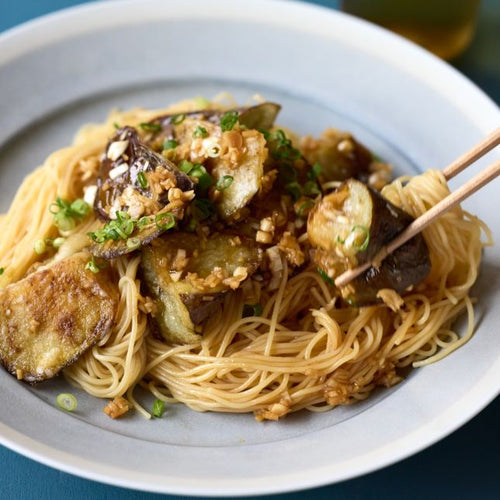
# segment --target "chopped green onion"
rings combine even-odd
[[[85,269],[90,270],[93,274],[99,273],[100,269],[96,262],[95,261],[94,257],[92,256],[91,260],[86,263]]]
[[[344,245],[345,244],[345,240],[343,239],[338,235],[337,236],[336,240],[340,245]]]
[[[328,276],[328,274],[323,270],[319,268],[317,268],[317,271],[321,278],[327,283],[331,285],[335,285],[334,280]]]
[[[102,228],[95,231],[87,233],[92,239],[94,241],[101,244],[108,240],[116,240],[120,239],[127,240],[130,235],[134,232],[136,225],[139,225],[139,221],[131,219],[129,213],[122,211],[117,211],[116,213],[117,219],[107,222]]]
[[[206,129],[207,128],[205,128],[201,126],[197,126],[193,133],[193,138],[204,138],[208,136],[209,135]]]
[[[266,139],[269,144],[270,150],[273,157],[277,159],[293,161],[299,159],[301,155],[300,151],[296,148],[293,147],[291,140],[287,138],[283,130],[277,130],[276,132],[269,134],[268,139],[266,136]]]
[[[151,414],[153,418],[161,418],[165,410],[165,403],[164,401],[156,398],[153,404],[152,414]]]
[[[216,190],[221,191],[225,190],[230,187],[234,179],[233,176],[227,175],[225,175],[219,179],[216,184],[215,187]]]
[[[213,203],[208,199],[196,199],[192,202],[193,216],[197,221],[201,221],[207,219],[212,216],[215,212],[215,207]]]
[[[243,310],[243,317],[257,316],[261,316],[263,312],[263,308],[261,304],[260,303],[257,303],[253,304],[245,304]]]
[[[205,109],[208,106],[209,102],[206,98],[199,96],[194,98],[194,102],[196,107],[201,109]]]
[[[294,200],[294,201],[298,201],[302,195],[302,192],[300,186],[297,182],[291,182],[287,184],[286,184],[285,188],[287,192],[291,195]]]
[[[211,175],[209,174],[204,166],[200,164],[196,164],[193,169],[189,173],[189,175],[198,179],[197,188],[203,192],[203,191],[207,189],[215,183]]]
[[[238,112],[236,111],[230,111],[222,115],[220,122],[221,129],[223,132],[232,130],[234,126],[238,123]]]
[[[114,122],[113,125],[114,128],[118,130],[119,129],[122,127],[116,122]]]
[[[56,398],[56,403],[59,408],[66,411],[71,412],[75,411],[77,407],[77,400],[73,394],[69,393],[60,393]]]
[[[46,243],[44,239],[39,239],[35,241],[34,246],[34,252],[40,255],[46,252],[47,251],[47,247]]]
[[[303,217],[307,216],[310,210],[315,204],[315,202],[311,200],[308,200],[301,204],[297,211],[297,216],[302,218]]]
[[[317,179],[320,175],[322,170],[322,168],[320,164],[316,162],[311,168],[311,170],[307,173],[307,177],[312,180],[313,180]]]
[[[139,229],[142,229],[153,222],[152,217],[148,216],[143,216],[137,221],[137,225]]]
[[[134,250],[140,247],[141,243],[141,242],[140,238],[136,237],[131,237],[133,238],[128,238],[126,244],[127,248],[131,250]]]
[[[315,180],[310,180],[312,181],[307,181],[304,185],[303,190],[305,195],[310,196],[312,196],[320,194],[321,192]]]
[[[166,213],[159,213],[155,216],[155,220],[156,226],[160,229],[167,230],[172,228],[175,224],[175,218],[173,214],[169,212],[164,212]],[[166,219],[166,221],[162,223],[163,219]]]
[[[371,151],[372,160],[376,162],[383,162],[383,160],[376,154],[372,152]]]
[[[52,245],[55,249],[57,249],[65,242],[65,238],[61,237],[58,237],[53,240]]]
[[[148,181],[144,173],[145,172],[139,172],[137,176],[138,181],[140,185],[142,188],[146,188],[148,185]]]
[[[176,140],[172,139],[167,139],[169,140],[165,140],[163,144],[163,150],[169,150],[174,149],[178,146],[178,142]]]
[[[363,251],[367,248],[370,241],[370,236],[369,229],[366,227],[361,225],[357,225],[352,228],[351,233],[355,232],[357,230],[361,230],[364,234],[364,239],[361,245],[359,246],[355,244],[354,247],[357,251]]]
[[[4,272],[6,270],[2,267],[0,267],[0,274],[1,276]]]
[[[162,127],[159,123],[146,122],[144,123],[140,123],[139,126],[142,130],[150,132],[157,132],[161,131]]]
[[[72,202],[70,202],[58,196],[55,201],[50,205],[49,210],[53,215],[53,222],[59,229],[64,231],[73,229],[75,226],[75,219],[79,220],[85,217],[90,212],[90,206],[82,199],[78,199]]]
[[[177,114],[172,117],[171,119],[171,123],[175,125],[179,125],[180,124],[185,120],[186,116],[184,113],[180,113],[182,114]]]
[[[187,160],[183,160],[179,163],[178,167],[179,169],[180,170],[185,173],[188,174],[192,171],[195,166],[195,165]]]

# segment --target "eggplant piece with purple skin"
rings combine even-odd
[[[108,222],[117,218],[117,213],[125,213],[134,222],[145,216],[150,217],[150,222],[136,226],[133,233],[128,235],[131,238],[119,238],[116,232],[116,238],[110,238],[103,242],[95,242],[90,249],[93,256],[110,259],[133,252],[140,246],[146,245],[167,230],[156,223],[156,218],[168,211],[166,207],[169,203],[169,190],[176,187],[184,192],[193,191],[195,186],[189,176],[179,170],[173,163],[156,153],[140,139],[136,130],[130,127],[123,127],[117,131],[108,144],[101,162],[94,205],[94,211],[99,218]],[[177,219],[183,218],[181,208],[171,214]],[[138,245],[129,245],[132,237]]]
[[[187,175],[179,170],[173,163],[154,152],[146,143],[141,140],[136,130],[131,127],[123,127],[117,131],[108,144],[100,166],[99,175],[97,179],[97,192],[94,204],[94,211],[100,219],[107,221],[115,218],[116,211],[127,211],[134,220],[143,215],[157,214],[168,202],[168,190],[160,185],[167,183],[184,191],[194,190],[194,183]]]
[[[153,135],[152,140],[154,141],[159,135],[163,139],[176,139],[175,130],[175,125],[180,124],[185,119],[189,119],[197,121],[206,122],[215,125],[220,125],[221,119],[226,113],[237,112],[239,123],[249,129],[266,130],[271,129],[281,108],[279,104],[269,102],[265,102],[261,104],[246,108],[236,108],[232,110],[213,110],[215,109],[199,110],[190,112],[164,115],[153,119],[149,123],[153,125],[159,125],[162,129]]]
[[[391,203],[375,190],[355,179],[348,179],[336,191],[324,197],[310,212],[308,220],[308,232],[310,243],[316,248],[315,262],[328,281],[332,281],[343,272],[356,267],[372,260],[381,248],[390,242],[414,220],[411,216]],[[418,234],[385,258],[378,268],[372,267],[341,290],[344,297],[358,306],[378,302],[377,294],[382,289],[392,289],[401,294],[423,281],[430,271],[431,264],[428,248],[422,235]]]
[[[167,342],[181,344],[198,343],[201,339],[197,326],[207,319],[213,312],[228,291],[235,289],[258,268],[261,260],[261,252],[252,239],[243,237],[217,233],[202,242],[197,235],[191,233],[177,232],[158,238],[150,246],[143,248],[141,265],[143,281],[148,292],[155,302],[157,309],[153,315],[158,330]]]
[[[351,178],[355,178],[367,184],[371,173],[370,166],[374,159],[372,154],[368,149],[349,134],[332,129],[327,129],[320,138],[307,141],[302,149],[303,154],[306,160],[312,165],[319,163],[322,168],[321,174],[323,182],[336,181],[343,181]]]

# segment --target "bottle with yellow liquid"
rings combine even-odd
[[[342,0],[342,7],[344,11],[378,24],[410,39],[444,59],[452,59],[462,53],[469,44],[473,36],[475,29],[479,0]]]

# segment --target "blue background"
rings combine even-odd
[[[333,485],[297,493],[272,496],[277,499],[318,499],[399,498],[412,499],[421,498],[486,499],[500,498],[500,397],[496,400],[471,421],[453,434],[428,449],[390,467],[361,477]],[[80,499],[95,498],[133,500],[187,498],[176,496],[151,494],[109,486],[72,476],[37,463],[0,446],[0,499]],[[500,0],[482,0],[477,33],[470,47],[454,64],[498,103],[500,102]],[[70,6],[85,2],[79,0],[24,0],[20,1],[0,0],[0,32],[35,17]],[[311,2],[338,9],[338,1],[316,1]]]

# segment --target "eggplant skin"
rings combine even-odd
[[[195,185],[189,176],[182,172],[171,162],[155,152],[144,142],[140,138],[136,130],[131,127],[122,127],[117,131],[106,147],[106,152],[102,159],[97,180],[97,193],[94,203],[94,211],[99,218],[106,221],[114,218],[112,211],[117,201],[119,202],[125,196],[123,203],[131,203],[130,207],[120,205],[119,210],[127,211],[136,219],[143,215],[149,215],[159,212],[168,202],[168,190],[164,190],[159,184],[154,190],[150,184],[154,181],[149,174],[160,171],[164,173],[158,181],[165,182],[167,178],[171,181],[172,185],[184,191],[194,190]],[[114,145],[126,142],[126,146],[122,154],[116,157]],[[133,215],[133,206],[146,207],[150,213],[140,213]],[[125,172],[114,178],[110,178],[110,174],[114,169],[125,168]],[[143,188],[139,178],[140,174],[147,175],[149,184]],[[161,193],[158,198],[153,200],[153,192]]]
[[[385,258],[379,269],[372,267],[349,284],[355,289],[349,299],[356,305],[367,305],[380,302],[377,296],[378,291],[384,289],[392,289],[401,294],[424,280],[430,272],[431,263],[427,246],[424,239],[421,235],[417,235]]]
[[[34,272],[23,279],[0,290],[0,361],[10,373],[28,382],[33,383],[54,377],[65,367],[77,360],[84,352],[110,332],[113,326],[118,305],[118,293],[109,270],[104,269],[95,274],[84,268],[89,259],[88,253],[79,253],[57,262],[51,266]]]
[[[333,279],[345,271],[371,261],[384,245],[388,244],[414,220],[411,216],[385,198],[376,190],[355,179],[349,179],[340,185],[336,191],[324,197],[311,211],[308,221],[308,232],[311,243],[316,248],[315,261],[319,268],[326,273],[329,278]],[[342,290],[342,294],[349,297],[351,302],[361,305],[378,302],[377,294],[380,289],[389,288],[401,293],[423,281],[430,271],[431,262],[428,249],[422,234],[418,234],[386,258],[378,269],[372,267]]]
[[[219,125],[223,115],[229,112],[238,112],[239,123],[249,129],[264,130],[268,130],[272,127],[277,116],[281,109],[281,105],[270,102],[265,102],[258,105],[230,110],[216,110],[210,109],[204,110],[200,110],[184,113],[186,117],[196,120],[206,121],[215,125]],[[162,127],[161,136],[167,138],[171,139],[175,137],[175,127],[173,120],[179,116],[179,113],[175,114],[163,115],[152,120],[151,123],[158,124]],[[156,138],[155,134],[152,138]]]
[[[148,294],[153,298],[157,307],[154,318],[159,331],[165,340],[170,343],[183,344],[198,343],[201,339],[196,327],[204,321],[212,314],[231,286],[221,281],[211,280],[213,271],[217,268],[230,277],[238,268],[246,267],[248,277],[258,268],[261,258],[261,253],[251,239],[238,237],[239,244],[235,244],[235,236],[227,234],[217,234],[205,241],[201,241],[196,234],[178,232],[169,234],[157,239],[150,246],[143,248],[141,265],[143,281]],[[194,282],[187,278],[173,280],[177,271],[175,263],[180,250],[187,258],[187,262],[182,272],[195,277]],[[207,287],[200,289],[200,283]]]
[[[325,131],[322,136],[318,139],[307,138],[301,149],[306,160],[312,165],[319,163],[322,168],[322,177],[324,182],[333,181],[343,181],[349,178],[355,178],[367,183],[370,175],[370,165],[373,161],[373,157],[370,151],[362,144],[353,138],[350,134],[338,131],[330,128]]]

